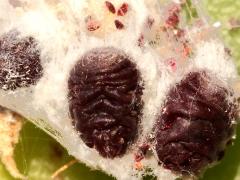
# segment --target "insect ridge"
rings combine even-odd
[[[234,128],[231,122],[236,116],[236,105],[232,102],[230,102],[228,97],[232,96],[231,92],[229,92],[223,87],[214,84],[208,73],[204,72],[190,72],[181,82],[171,89],[167,97],[163,112],[157,121],[156,130],[156,149],[160,162],[167,168],[182,173],[199,174],[204,167],[213,162],[219,160],[223,157],[227,142],[231,140],[234,130]]]
[[[121,51],[114,48],[107,47],[109,48],[102,48],[94,49],[84,55],[77,63],[71,72],[68,84],[69,88],[70,112],[75,129],[80,132],[80,136],[87,146],[94,148],[104,157],[111,158],[123,155],[126,151],[130,143],[136,138],[141,115],[142,103],[141,98],[142,92],[142,88],[140,84],[140,75],[130,57]]]

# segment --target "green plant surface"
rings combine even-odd
[[[222,25],[221,30],[221,34],[226,44],[231,50],[239,71],[240,73],[240,28],[232,29],[230,23],[230,19],[240,20],[240,0],[204,0],[204,6],[207,10],[212,21],[212,22],[217,21],[221,22]],[[237,138],[234,142],[234,145],[228,149],[224,158],[221,163],[208,170],[204,175],[203,180],[240,180],[240,127],[238,127],[237,134]]]
[[[240,180],[240,127],[238,127],[237,133],[237,137],[239,137],[234,141],[233,146],[227,149],[224,159],[217,165],[212,168],[208,169],[201,180]]]
[[[21,133],[20,140],[15,150],[15,159],[20,170],[23,174],[27,175],[29,180],[50,180],[51,175],[61,166],[73,160],[73,158],[69,156],[64,148],[63,148],[54,140],[45,133],[30,123],[26,122]],[[224,40],[231,50],[240,71],[240,29],[230,30],[229,21],[232,18],[240,19],[240,0],[203,0],[205,6],[213,22],[219,20],[222,24],[221,34]],[[217,165],[207,170],[201,180],[240,180],[240,127],[238,127],[237,134],[237,139],[235,139],[233,146],[229,147],[223,160]],[[62,173],[61,173],[58,180],[112,180],[114,179],[99,171],[94,171],[82,164],[78,163],[72,166]],[[0,166],[0,180],[15,180],[9,174],[1,163]]]
[[[231,29],[230,21],[231,19],[240,20],[240,1],[238,0],[203,0],[204,6],[208,12],[212,22],[217,21],[221,22],[222,25],[221,30],[221,34],[225,42],[229,47],[230,48],[235,59],[239,70],[240,70],[240,28]]]
[[[20,141],[17,146],[15,152],[15,158],[17,161],[18,166],[21,172],[25,174],[30,180],[50,180],[51,175],[59,168],[63,165],[74,159],[68,155],[65,149],[60,146],[54,139],[49,136],[44,132],[32,124],[28,122],[25,124],[21,133],[21,137]],[[112,178],[99,171],[94,171],[90,169],[84,165],[79,163],[78,162],[59,175],[59,180],[96,180],[94,179],[103,180],[111,180]]]

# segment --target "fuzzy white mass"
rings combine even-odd
[[[144,44],[144,48],[140,48],[138,44],[139,35],[143,32],[146,21],[149,17],[153,17],[156,23],[162,23],[169,3],[162,3],[156,0],[128,0],[129,7],[129,11],[126,17],[117,17],[108,12],[105,6],[104,0],[61,0],[35,0],[34,2],[30,0],[2,0],[0,3],[0,34],[4,34],[10,30],[16,29],[20,32],[22,36],[31,36],[38,40],[41,54],[41,63],[43,67],[43,75],[35,85],[25,88],[20,88],[14,91],[10,91],[0,90],[0,104],[22,115],[50,134],[66,148],[68,152],[80,161],[95,169],[100,169],[120,180],[136,179],[140,179],[144,171],[139,171],[135,169],[134,155],[137,145],[143,141],[150,135],[165,99],[169,89],[182,79],[184,75],[191,71],[200,70],[204,69],[212,73],[219,78],[226,88],[230,88],[237,77],[237,72],[235,66],[230,58],[226,54],[224,46],[218,38],[213,37],[198,39],[196,34],[200,33],[211,27],[207,23],[200,27],[186,27],[187,36],[192,46],[193,53],[189,59],[185,62],[180,64],[175,72],[170,71],[165,61],[164,55],[158,52],[158,48],[153,47],[147,43]],[[136,141],[128,148],[127,153],[121,157],[112,159],[108,159],[101,157],[97,151],[86,146],[72,126],[72,122],[69,112],[68,89],[68,80],[70,72],[76,63],[87,51],[99,47],[114,47],[123,51],[131,57],[139,70],[144,83],[144,88],[142,97],[144,104],[143,111],[143,115],[140,126],[142,130]],[[174,179],[178,176],[158,165],[158,157],[154,154],[141,162],[146,167],[151,168],[154,174],[160,179]],[[90,15],[97,18],[102,25],[98,31],[94,32],[89,32],[86,27],[86,18]],[[114,19],[119,18],[124,24],[124,30],[118,30],[114,25]],[[126,1],[121,0],[110,0],[116,8]],[[174,42],[171,42],[171,46],[175,46]],[[150,29],[150,34],[155,34]],[[177,53],[172,50],[172,54]]]

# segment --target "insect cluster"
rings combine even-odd
[[[30,4],[25,8],[20,23],[0,35],[0,104],[30,119],[37,125],[46,130],[60,142],[76,158],[94,168],[100,168],[120,179],[139,178],[148,173],[155,175],[160,179],[173,179],[180,176],[198,176],[206,167],[222,158],[226,147],[231,141],[234,134],[235,124],[238,114],[238,106],[236,92],[228,82],[235,79],[237,75],[235,67],[226,52],[222,43],[215,38],[209,39],[209,35],[214,30],[198,17],[193,27],[182,22],[184,7],[189,6],[188,2],[182,3],[168,2],[159,7],[158,2],[153,0],[149,3],[143,0],[136,4],[135,0],[127,2],[120,0],[95,2],[91,1],[76,2],[72,0],[68,3],[59,1],[56,6],[61,8],[54,8],[45,2],[38,0],[46,5],[37,7]],[[30,15],[39,18],[39,22],[43,23],[39,29],[34,27]],[[46,27],[46,24],[52,24],[52,28]]]

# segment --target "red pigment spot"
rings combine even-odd
[[[120,16],[124,16],[128,11],[128,7],[129,7],[127,3],[123,3],[119,9],[118,10],[117,15]]]
[[[108,9],[111,13],[115,14],[116,11],[114,6],[111,2],[107,1],[105,1],[105,4]]]
[[[93,17],[89,16],[86,21],[88,31],[89,30],[90,31],[94,31],[100,28],[100,22],[99,22],[96,20],[95,20],[91,18]]]
[[[168,121],[161,129],[161,130],[165,130],[169,129],[173,126],[173,122]]]
[[[117,29],[121,29],[120,30],[124,28],[124,24],[120,21],[119,20],[115,20],[114,22]]]
[[[150,146],[150,145],[145,143],[143,144],[139,147],[139,148],[144,155],[146,155],[147,151],[149,150]]]
[[[166,21],[166,24],[171,27],[176,27],[179,23],[179,19],[178,15],[174,13],[175,14],[171,14]]]
[[[171,58],[167,60],[167,64],[170,66],[172,71],[176,71],[177,66],[176,61],[174,58]]]
[[[180,9],[178,6],[176,6],[172,7],[169,11],[169,15],[166,21],[166,24],[171,27],[176,28],[178,25],[180,21],[179,17]]]
[[[139,147],[137,154],[136,152],[134,159],[135,157],[135,162],[140,162],[143,158],[144,160],[144,157],[149,149],[150,148],[149,144],[143,143],[145,144],[143,144],[140,146]]]
[[[139,152],[134,155],[135,162],[139,162],[145,157],[140,153]]]

